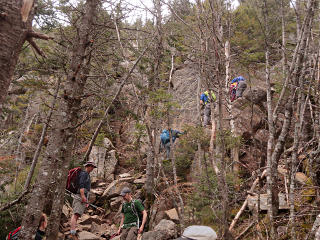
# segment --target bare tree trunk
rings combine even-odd
[[[55,119],[53,129],[50,136],[45,158],[43,160],[39,172],[36,185],[32,192],[31,197],[28,202],[25,215],[22,224],[23,228],[21,231],[21,239],[29,240],[33,238],[42,212],[44,207],[45,201],[52,179],[56,178],[58,192],[55,198],[56,205],[54,207],[53,213],[50,217],[51,226],[47,232],[50,239],[56,239],[58,227],[60,222],[60,214],[56,214],[57,212],[61,213],[64,195],[66,178],[68,171],[67,167],[69,166],[76,127],[79,117],[78,113],[81,106],[82,98],[87,78],[87,74],[90,68],[91,50],[92,45],[87,43],[91,40],[90,34],[93,32],[93,26],[96,15],[98,0],[87,0],[84,6],[84,14],[79,22],[77,39],[74,42],[70,64],[70,70],[69,70],[66,83],[62,85],[63,91],[63,95],[59,104],[59,110],[54,114]],[[60,169],[56,169],[60,166]]]
[[[0,10],[0,79],[0,115],[2,114],[2,110],[3,104],[7,95],[7,92],[13,76],[15,67],[17,63],[19,55],[21,51],[23,45],[27,38],[27,33],[31,30],[32,24],[33,14],[33,0],[20,0],[14,1],[8,0],[4,0],[1,5]]]
[[[29,188],[34,172],[36,166],[41,152],[41,149],[43,145],[47,131],[49,124],[51,120],[51,117],[53,113],[55,105],[59,90],[61,81],[61,77],[59,77],[58,80],[56,90],[54,94],[54,98],[51,105],[50,110],[45,123],[44,124],[39,142],[38,143],[37,148],[34,154],[31,166],[25,183],[24,188],[25,192]]]

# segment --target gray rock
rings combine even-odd
[[[113,150],[111,149],[115,149],[115,148],[110,139],[106,138],[104,138],[103,142],[104,146],[107,150],[108,151]]]
[[[83,214],[79,220],[79,224],[81,225],[85,225],[92,224],[92,222],[94,222],[98,224],[101,224],[101,218],[100,220],[99,216],[96,215],[92,216],[85,214],[84,215]]]
[[[100,236],[104,233],[109,226],[108,225],[104,223],[105,224],[98,224],[94,222],[92,222],[91,227],[90,233],[91,232]]]
[[[89,157],[89,161],[93,162],[96,164],[97,168],[94,169],[91,174],[91,177],[102,178],[106,177],[105,176],[105,169],[106,161],[107,149],[104,147],[93,146]]]
[[[177,212],[175,208],[165,211],[165,213],[170,220],[177,222],[179,221],[179,217]]]
[[[161,222],[155,227],[156,228],[152,231],[147,232],[142,235],[142,240],[156,240],[154,239],[161,240],[167,240],[172,239],[177,237],[177,228],[175,223],[169,220],[162,219],[164,220],[159,221]]]
[[[129,173],[122,173],[124,174],[120,174],[119,177],[120,178],[126,178],[131,177],[133,176]]]
[[[117,198],[112,198],[110,201],[110,206],[113,211],[114,209],[114,211],[119,209],[122,203],[122,197],[115,197]]]
[[[97,178],[104,179],[108,181],[110,181],[114,180],[114,174],[115,168],[118,162],[117,158],[116,157],[116,151],[114,150],[109,150],[114,148],[114,147],[109,139],[105,138],[104,141],[104,146],[93,146],[92,150],[88,159],[96,164],[97,168],[92,171],[91,176],[93,178]]]
[[[79,240],[98,240],[101,239],[97,236],[91,233],[86,231],[83,231],[79,233]]]
[[[132,185],[128,182],[133,182],[134,179],[132,177],[130,178],[124,178],[116,180],[115,180],[109,185],[100,198],[99,201],[104,200],[108,200],[114,197],[120,196],[119,195],[123,187],[128,187],[132,189],[131,186]]]
[[[108,152],[107,158],[107,162],[105,166],[105,179],[111,181],[115,179],[114,173],[115,171],[116,166],[118,163],[118,159],[116,157],[116,151],[114,150],[112,150]]]
[[[250,210],[257,209],[258,203],[258,195],[254,196],[249,196],[248,199],[248,206]],[[289,209],[289,206],[286,201],[285,194],[279,193],[279,209]],[[268,196],[267,194],[260,194],[260,210],[268,210],[267,200]]]
[[[141,185],[145,184],[146,180],[146,178],[142,178],[140,179],[135,179],[133,183],[136,184],[143,184]]]

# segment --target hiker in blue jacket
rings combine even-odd
[[[166,129],[164,129],[161,134],[160,137],[161,142],[160,143],[160,149],[166,149],[166,157],[169,158],[170,154],[170,150],[171,146],[170,141],[170,135],[168,130]],[[172,130],[171,128],[171,139],[172,143],[174,143],[177,137],[178,139],[183,133],[177,130]]]
[[[205,91],[205,92],[201,94],[200,99],[200,104],[204,109],[203,116],[204,114],[203,125],[205,127],[210,123],[211,113],[211,106],[210,104],[215,102],[216,101],[216,97],[213,91],[211,91],[210,90],[211,96],[209,95],[209,91]]]

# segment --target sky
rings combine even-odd
[[[143,20],[145,20],[147,18],[151,18],[152,16],[149,12],[145,10],[146,7],[150,9],[153,7],[152,0],[125,0],[125,1],[128,5],[128,7],[134,9],[129,15],[127,20],[131,23],[132,23],[136,20],[134,19],[140,18]],[[233,2],[232,4],[233,8],[237,7],[239,4],[238,0],[232,0]],[[164,13],[168,12],[169,11],[167,7],[164,7]],[[191,0],[191,2],[195,2],[192,0]]]

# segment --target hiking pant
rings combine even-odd
[[[85,213],[86,207],[86,203],[83,203],[81,200],[81,196],[80,194],[76,194],[76,196],[77,197],[73,198],[72,209],[73,207],[73,212],[74,214],[78,214],[79,216],[83,215],[84,211]]]
[[[170,142],[169,142],[164,145],[166,152],[166,156],[168,160],[170,156],[170,146],[171,148]]]
[[[136,240],[137,238],[138,233],[138,229],[135,225],[134,227],[122,229],[122,231],[121,235],[120,240]]]
[[[211,113],[211,107],[210,103],[208,103],[205,105],[204,112],[204,120],[203,125],[204,127],[210,123]]]
[[[243,92],[244,92],[247,87],[247,85],[245,81],[240,81],[238,84],[236,92],[236,98],[242,97]]]

